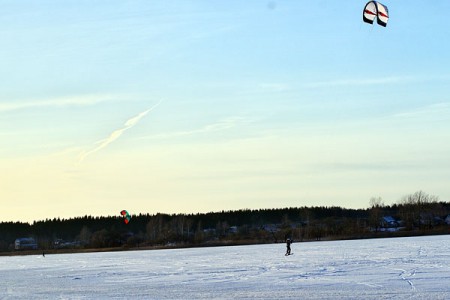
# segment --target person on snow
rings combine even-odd
[[[285,256],[291,255],[291,246],[292,240],[289,238],[286,239],[286,244],[287,250],[285,255],[287,255]]]

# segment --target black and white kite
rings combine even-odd
[[[387,6],[384,5],[376,1],[370,1],[365,5],[363,13],[363,21],[372,25],[376,17],[377,23],[382,26],[386,27],[389,17],[388,10]]]

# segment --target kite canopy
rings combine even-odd
[[[376,17],[377,19],[377,23],[382,26],[386,27],[389,17],[388,10],[387,6],[384,5],[376,1],[369,1],[364,8],[363,13],[363,21],[370,24],[372,24]]]
[[[124,223],[127,224],[130,222],[131,218],[130,214],[125,210],[123,210],[119,213],[122,215],[124,219]]]

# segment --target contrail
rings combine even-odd
[[[137,125],[140,120],[150,112],[156,108],[164,100],[160,100],[160,101],[150,108],[140,113],[136,116],[130,119],[125,122],[124,127],[114,131],[105,139],[97,141],[95,144],[100,144],[93,149],[84,152],[80,154],[79,159],[79,163],[83,162],[86,157],[106,147],[110,144],[116,140],[127,130]]]

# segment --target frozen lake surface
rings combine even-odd
[[[72,254],[59,254],[55,255],[0,257],[0,299],[100,299],[113,298],[120,299],[232,299],[238,298],[271,299],[450,299],[450,235],[420,237],[321,242],[295,243],[291,247],[294,255],[284,257],[285,245],[281,244],[203,248]]]

